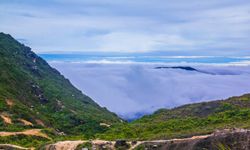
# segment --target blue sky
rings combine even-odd
[[[207,1],[195,0],[44,0],[40,1],[36,0],[0,0],[0,31],[11,34],[20,41],[33,48],[34,51],[40,53],[62,52],[66,53],[78,51],[79,52],[115,52],[132,53],[159,52],[183,55],[221,55],[226,56],[231,55],[236,56],[241,56],[250,55],[250,0],[211,0]]]

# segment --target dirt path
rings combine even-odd
[[[20,146],[9,144],[0,144],[0,149],[3,149],[1,148],[6,149],[11,149],[9,148],[13,149],[24,150],[32,150],[29,148],[25,148]]]
[[[12,121],[10,117],[4,114],[1,114],[0,117],[3,119],[4,123],[8,124],[12,124]]]
[[[41,121],[43,120],[36,119],[35,121],[37,124],[42,126],[45,127],[45,124]]]
[[[132,150],[138,146],[145,143],[159,143],[176,142],[183,142],[187,141],[200,140],[205,139],[209,137],[212,137],[217,135],[221,135],[229,133],[240,133],[249,132],[249,130],[243,129],[235,129],[231,130],[229,129],[225,129],[223,130],[215,131],[214,133],[205,135],[200,135],[187,138],[177,139],[161,140],[144,141],[138,141],[137,144],[134,145],[129,149]]]
[[[131,146],[129,150],[133,150],[134,149],[138,146],[144,143],[160,143],[173,142],[180,141],[178,142],[185,141],[200,139],[204,139],[213,135],[214,134],[207,134],[209,135],[194,136],[189,138],[177,139],[164,140],[160,140],[144,141],[137,141],[137,142],[136,144]]]
[[[82,141],[78,140],[80,141],[65,141],[57,142],[57,143],[46,146],[46,148],[44,149],[49,150],[75,150],[79,144],[81,144],[87,141]]]
[[[178,139],[162,140],[143,141],[136,141],[138,142],[134,145],[131,144],[133,142],[129,141],[128,142],[131,146],[129,150],[133,150],[134,149],[138,146],[145,143],[155,143],[155,144],[159,143],[176,142],[182,142],[195,140],[199,140],[214,136],[219,135],[221,135],[229,133],[234,133],[249,132],[249,130],[242,129],[230,130],[229,130],[225,129],[227,130],[222,130],[211,134],[196,136],[191,137],[187,138]],[[57,142],[57,143],[46,146],[46,150],[74,150],[78,145],[83,143],[88,142],[92,143],[92,145],[96,145],[109,147],[112,149],[114,149],[115,141],[96,140],[92,140],[94,141],[65,141]]]
[[[181,141],[187,141],[191,140],[204,139],[208,137],[215,135],[213,134],[210,134],[206,135],[195,136],[188,138],[176,139],[164,140],[160,140],[146,141],[141,141],[144,143],[146,142],[159,143],[169,142],[174,141],[172,142]]]
[[[137,141],[137,143],[136,144],[131,146],[129,150],[133,150],[134,149],[138,146],[144,142],[142,141]]]
[[[41,132],[41,129],[29,129],[31,130],[27,130],[20,132],[0,132],[0,136],[8,136],[19,135],[23,135],[36,136],[45,138],[50,139],[52,139],[46,135],[47,134]]]
[[[13,100],[9,99],[7,99],[5,100],[7,105],[10,107],[12,107],[14,104]]]
[[[34,125],[30,122],[26,120],[22,119],[17,119],[25,125],[28,126],[32,126]]]
[[[89,141],[60,141],[62,142],[57,142],[57,143],[46,146],[46,150],[74,150],[78,145]],[[162,143],[174,141],[185,141],[199,139],[203,139],[213,135],[214,134],[210,134],[208,135],[194,136],[189,138],[179,139],[163,140],[145,141],[137,141],[137,143],[129,148],[129,150],[133,150],[134,149],[138,146],[144,143]],[[111,145],[111,149],[114,149],[115,141],[96,140],[95,140],[91,141],[88,142],[90,142],[94,145],[105,145],[109,144],[110,147]]]

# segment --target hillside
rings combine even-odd
[[[48,129],[52,131],[56,134],[71,135],[83,135],[86,137],[90,137],[97,133],[104,132],[107,128],[101,124],[110,124],[120,122],[120,118],[113,113],[109,112],[106,108],[101,107],[90,98],[77,89],[56,70],[48,65],[48,63],[31,51],[31,48],[25,46],[17,41],[9,35],[0,32],[0,131],[12,132],[35,128],[44,129]],[[0,138],[0,144],[3,138]]]
[[[221,100],[208,102],[199,103],[186,105],[179,107],[171,109],[162,109],[157,111],[151,115],[145,116],[128,124],[123,123],[115,126],[104,134],[98,136],[101,138],[109,140],[121,139],[140,140],[166,139],[179,138],[192,137],[190,136],[209,134],[217,130],[231,128],[250,128],[250,93],[242,96],[236,97],[232,97],[225,100]]]
[[[92,145],[101,147],[107,145],[113,147],[117,144],[124,144],[123,140],[114,141],[114,140],[121,139],[129,140],[129,146],[137,147],[139,149],[151,148],[155,146],[163,148],[174,146],[178,148],[184,144],[189,147],[195,142],[197,146],[205,147],[209,149],[214,141],[219,141],[225,145],[235,144],[238,149],[243,143],[248,142],[250,131],[242,129],[250,129],[250,94],[229,98],[225,100],[221,100],[191,104],[186,105],[170,109],[162,109],[155,112],[154,114],[145,116],[130,123],[123,122],[117,115],[100,106],[87,96],[77,89],[55,69],[49,66],[47,62],[32,52],[30,48],[25,46],[17,41],[9,35],[0,32],[0,148],[11,148],[22,149],[36,147],[48,147],[52,149],[66,145],[74,147],[83,147]],[[231,129],[224,133],[215,134],[218,130],[222,131],[225,129]],[[103,140],[87,140],[97,138]],[[125,141],[125,149],[128,148]],[[191,137],[196,135],[196,138]],[[241,128],[239,130],[234,128]],[[68,140],[75,140],[74,142]]]

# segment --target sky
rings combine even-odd
[[[35,52],[39,54],[72,54],[95,54],[94,56],[105,54],[119,56],[122,60],[126,56],[150,55],[165,56],[202,56],[212,56],[217,60],[217,56],[230,56],[240,59],[244,57],[250,58],[250,0],[124,0],[0,0],[0,32],[11,34],[14,38],[28,46]],[[78,88],[95,100],[99,104],[127,119],[135,118],[143,114],[151,113],[159,108],[169,108],[195,102],[225,98],[250,92],[250,77],[249,66],[223,66],[217,67],[210,65],[205,67],[199,66],[206,72],[214,72],[210,74],[199,72],[190,72],[183,70],[175,70],[171,69],[155,70],[153,64],[121,64],[89,63],[83,62],[79,63],[60,60],[59,62],[49,61],[51,65],[57,69]],[[245,60],[248,65],[249,60]]]
[[[23,43],[33,48],[36,53],[58,53],[89,52],[136,53],[149,53],[160,52],[175,55],[200,55],[243,56],[250,55],[250,0],[211,0],[207,1],[199,0],[40,0],[0,0],[0,32],[9,33]]]

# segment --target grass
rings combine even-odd
[[[51,143],[61,140],[67,140],[92,139],[97,138],[109,140],[123,139],[130,140],[140,140],[161,139],[182,138],[197,135],[210,133],[217,129],[230,128],[236,127],[241,128],[250,128],[250,94],[237,97],[233,97],[223,101],[222,100],[186,105],[172,109],[161,109],[151,115],[145,116],[137,120],[130,123],[121,123],[119,117],[105,108],[101,107],[90,98],[77,89],[55,69],[50,67],[48,63],[31,51],[31,49],[18,42],[9,35],[0,32],[0,112],[8,115],[13,121],[13,125],[8,125],[0,119],[0,131],[20,131],[32,128],[40,128],[54,140],[50,140],[38,137],[25,136],[21,135],[6,137],[0,137],[0,143],[7,143],[30,147],[40,147],[47,143]],[[34,126],[26,126],[20,123],[19,119],[24,119],[30,121]],[[14,106],[8,106],[5,99],[12,99]],[[110,129],[99,124],[104,123],[112,125]],[[63,132],[66,136],[59,135],[58,132]]]
[[[4,123],[0,123],[0,131],[17,131],[29,128],[18,123],[18,119],[24,119],[33,123],[35,128],[52,128],[71,136],[81,136],[92,137],[97,133],[101,133],[107,130],[107,128],[100,126],[100,123],[114,124],[120,121],[119,117],[105,108],[101,107],[90,98],[74,87],[69,80],[65,78],[56,70],[48,65],[48,63],[31,51],[30,48],[18,42],[9,35],[0,32],[0,103],[0,113],[5,113],[9,115],[14,122],[14,125],[5,126]],[[10,107],[6,105],[6,99],[10,99],[14,102],[14,106]],[[44,125],[39,124],[36,120],[40,120]]]
[[[103,139],[112,140],[118,139],[141,140],[166,139],[177,138],[183,138],[193,136],[195,135],[208,134],[218,129],[231,128],[250,128],[250,108],[248,107],[250,103],[249,98],[249,94],[241,97],[230,99],[223,101],[219,101],[211,102],[203,104],[202,103],[184,106],[170,110],[163,110],[159,111],[152,115],[146,116],[129,124],[125,123],[114,126],[104,134],[99,134],[98,137]],[[218,103],[215,105],[213,104],[213,111],[207,110],[210,112],[205,115],[198,113],[196,114],[194,111],[204,110],[204,107],[211,106],[211,103]]]

